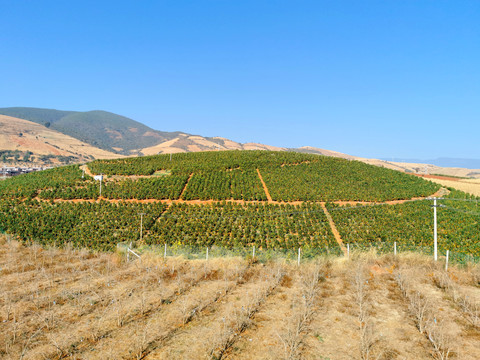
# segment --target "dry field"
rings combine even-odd
[[[300,265],[276,262],[262,264],[237,258],[201,260],[188,260],[144,255],[141,260],[127,262],[119,254],[92,254],[85,250],[59,249],[44,249],[37,246],[28,247],[3,239],[0,245],[0,358],[5,359],[386,359],[480,359],[480,268],[472,266],[465,268],[450,267],[447,272],[437,263],[419,255],[379,256],[372,254],[355,254],[350,258],[322,259]]]
[[[95,158],[102,159],[109,159],[123,157],[119,155],[97,148],[54,130],[49,129],[42,125],[29,121],[3,115],[0,115],[0,150],[7,150],[31,151],[34,155],[52,155],[75,156],[84,161],[91,155]]]
[[[458,179],[453,180],[443,179],[429,178],[429,180],[447,187],[451,187],[456,189],[476,196],[480,196],[480,179]]]

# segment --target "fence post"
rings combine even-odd
[[[446,253],[446,260],[445,267],[445,271],[448,271],[448,267],[449,255],[449,250],[447,250]]]
[[[209,249],[207,246],[206,253],[206,259],[208,262],[209,254]]]
[[[164,261],[166,259],[167,251],[167,245],[165,242],[164,249]]]
[[[298,267],[300,265],[301,257],[301,248],[299,248],[298,251]]]
[[[350,255],[350,247],[348,243],[347,245],[347,257],[351,256]]]
[[[253,246],[252,258],[255,258],[255,246]]]
[[[397,254],[397,244],[398,243],[394,242],[394,253],[395,257]]]
[[[132,243],[131,241],[127,247],[127,262],[129,262],[130,256],[130,249],[132,245]]]

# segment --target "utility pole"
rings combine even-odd
[[[438,198],[434,197],[434,203],[433,207],[434,211],[434,260],[437,261],[438,257],[437,235],[437,199]]]
[[[172,161],[172,153],[170,153],[170,161]]]
[[[143,216],[147,214],[143,213],[139,213],[139,214],[141,217],[140,232],[140,242],[142,241],[143,235]]]
[[[100,174],[100,185],[99,196],[101,199],[102,193],[102,188],[103,174]]]
[[[444,198],[439,198],[435,197],[433,198],[434,204],[433,203],[434,215],[434,260],[437,261],[438,259],[438,250],[437,231],[437,207],[441,207],[444,205],[437,205],[437,200],[441,200]],[[430,198],[429,198],[430,200],[432,199]]]

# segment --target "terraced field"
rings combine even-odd
[[[261,263],[240,258],[227,258],[204,260],[186,260],[180,257],[167,257],[144,254],[141,260],[127,263],[122,255],[108,253],[93,254],[85,250],[26,247],[14,241],[0,238],[0,358],[5,359],[357,359],[478,359],[480,346],[480,267],[460,268],[453,266],[446,272],[440,263],[434,263],[428,258],[412,254],[377,256],[373,254],[354,254],[349,258],[321,258],[299,265],[282,262]]]
[[[346,251],[346,243],[355,248],[393,249],[394,241],[402,249],[431,249],[433,244],[433,216],[431,196],[443,196],[439,212],[439,249],[443,255],[448,249],[456,256],[475,258],[480,256],[480,231],[478,198],[469,195],[411,175],[354,161],[308,154],[265,151],[226,151],[152,156],[140,158],[96,161],[81,167],[69,166],[7,180],[0,183],[0,230],[16,236],[19,240],[44,244],[64,244],[101,250],[114,250],[118,243],[131,243],[135,246],[154,245],[239,248],[251,248],[277,250],[302,248],[305,252],[340,254]],[[95,181],[93,177],[103,173],[104,181]]]

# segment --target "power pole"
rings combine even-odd
[[[437,261],[438,257],[437,235],[437,199],[438,198],[434,197],[434,203],[433,207],[434,211],[434,260]]]
[[[142,242],[143,234],[143,216],[147,214],[143,213],[139,213],[139,214],[141,217],[140,232],[140,242]]]
[[[443,205],[437,205],[437,200],[441,200],[444,198],[440,198],[434,197],[433,199],[434,203],[432,207],[433,207],[434,211],[434,260],[437,261],[438,259],[438,250],[437,231],[437,207],[443,207]],[[433,198],[429,198],[430,200]]]
[[[99,196],[101,199],[102,193],[102,188],[103,174],[100,174],[100,185]]]

